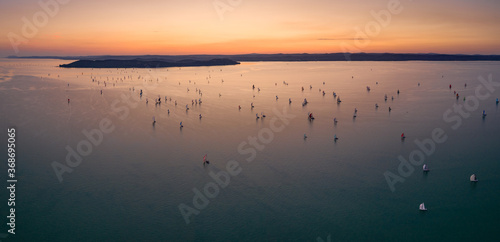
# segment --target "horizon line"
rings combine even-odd
[[[55,57],[59,58],[76,57],[91,57],[114,56],[227,56],[250,55],[313,55],[336,54],[384,54],[407,55],[437,55],[460,56],[500,56],[500,54],[466,54],[460,53],[450,54],[427,52],[429,53],[413,53],[407,52],[403,53],[391,52],[336,52],[314,53],[308,53],[306,52],[300,53],[257,53],[235,54],[112,54],[90,55],[31,55],[25,56],[9,55],[0,58],[34,58]]]

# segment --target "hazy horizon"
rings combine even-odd
[[[215,56],[219,55],[222,56],[245,55],[285,55],[318,54],[340,54],[344,53],[351,54],[391,54],[428,55],[482,55],[500,55],[500,54],[479,54],[453,53],[446,53],[424,52],[417,52],[413,53],[407,52],[354,52],[336,52],[314,53],[295,53],[289,52],[291,53],[245,53],[223,54],[214,53],[202,54],[148,54],[110,54],[88,55],[24,55],[12,55],[0,56],[0,58],[21,57],[19,58],[38,57],[62,57],[60,58],[69,57],[80,57],[103,56],[210,56],[214,55]]]

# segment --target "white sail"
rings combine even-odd
[[[470,177],[470,181],[474,182],[477,181],[478,181],[475,174],[472,174]]]
[[[425,207],[424,203],[421,203],[419,207],[419,209],[423,211],[427,210]]]

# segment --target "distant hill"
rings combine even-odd
[[[248,61],[339,61],[500,61],[500,55],[476,55],[446,54],[407,54],[385,53],[336,53],[314,54],[301,53],[297,54],[253,54],[231,55],[152,55],[130,56],[112,56],[108,55],[100,56],[66,56],[62,57],[56,56],[39,56],[23,57],[11,56],[8,58],[35,58],[73,60],[90,60],[95,61],[99,60],[111,61],[125,60],[131,63],[136,62],[148,63],[148,65],[155,65],[155,61],[162,62],[176,63],[180,64],[182,63],[187,64],[191,61],[194,63],[197,61],[212,61],[216,62],[224,59],[229,60],[234,60],[235,62]],[[201,64],[193,64],[194,67]],[[167,67],[172,64],[165,64]]]
[[[115,59],[103,60],[80,60],[67,64],[60,65],[60,67],[67,68],[150,68],[173,67],[205,66],[237,65],[241,63],[225,58],[221,58],[217,59],[212,59],[207,61],[201,60],[196,60],[188,59],[177,61],[153,60],[136,59],[130,60],[119,60]]]

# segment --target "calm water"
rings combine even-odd
[[[17,145],[16,236],[10,235],[6,240],[23,241],[314,241],[330,237],[331,241],[455,241],[459,240],[498,241],[500,220],[500,138],[500,112],[494,100],[500,96],[499,86],[492,93],[483,87],[480,93],[489,95],[469,111],[456,130],[451,128],[457,121],[444,121],[443,114],[455,105],[475,104],[463,101],[463,96],[474,101],[475,89],[482,84],[477,77],[492,75],[493,81],[500,82],[500,62],[279,62],[245,63],[235,66],[157,69],[61,69],[55,66],[67,62],[58,60],[14,60],[0,59],[1,147],[6,147],[6,128],[17,128]],[[413,141],[429,139],[434,128],[443,128],[447,139],[424,159],[432,171],[423,174],[420,164],[402,183],[395,183],[393,193],[383,175],[388,171],[398,175],[399,156],[409,159],[410,153],[419,148]],[[217,195],[186,224],[178,208],[181,202],[193,208],[193,188],[203,191],[204,186],[214,181],[208,173],[224,171],[229,160],[237,161],[241,169]],[[71,172],[63,174],[61,183],[51,165],[54,161],[66,165],[67,147],[76,150],[79,143],[89,140],[82,132],[97,129],[103,119],[109,120],[115,129],[103,137]],[[7,233],[7,191],[0,192],[2,221],[0,233]],[[248,162],[252,154],[237,151],[239,146],[244,152],[254,148],[247,142],[260,134],[270,142],[259,142],[255,158]],[[268,132],[271,126],[282,126],[282,120],[274,121],[283,110],[292,117],[280,132]],[[474,172],[480,180],[477,184],[470,184],[469,177]],[[421,213],[417,207],[424,201],[429,211]],[[206,153],[211,163],[203,167],[202,159]],[[333,91],[340,95],[342,104],[335,103]],[[153,100],[161,95],[162,105],[156,106]],[[306,117],[310,111],[317,118],[311,122]],[[6,174],[7,162],[1,162],[2,174]],[[191,101],[200,98],[204,103],[191,105]],[[307,106],[300,105],[305,97],[310,102]],[[403,143],[399,136],[404,132],[407,138]],[[2,157],[6,157],[7,149],[1,149]],[[448,118],[457,118],[459,114],[451,113]],[[268,117],[256,120],[262,112]],[[489,115],[482,119],[482,109]],[[460,94],[458,101],[454,95],[455,90]],[[139,100],[139,89],[145,93]],[[352,118],[356,107],[358,117]],[[334,134],[340,139],[334,143]],[[152,126],[153,115],[157,123]]]

